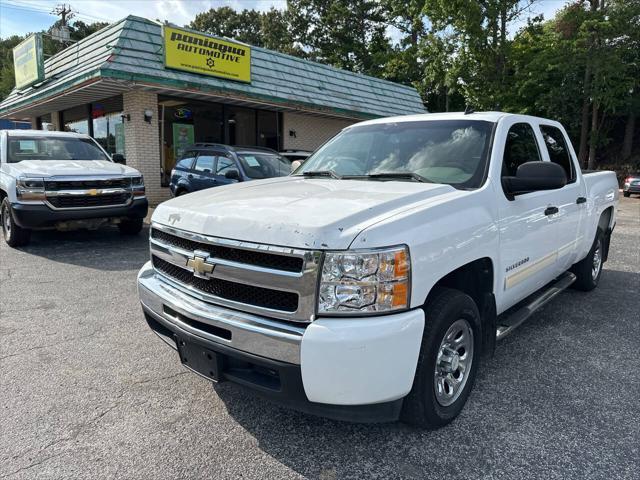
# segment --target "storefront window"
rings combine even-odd
[[[229,106],[227,110],[228,143],[231,145],[256,145],[256,117],[255,110],[241,107]]]
[[[38,129],[47,131],[51,131],[55,129],[54,128],[51,117],[51,114],[48,114],[38,117],[37,122]]]
[[[81,105],[62,112],[62,120],[64,127],[64,131],[86,134],[89,134],[89,118],[88,105]]]
[[[91,109],[93,136],[96,141],[111,155],[115,153],[125,154],[124,149],[124,126],[122,116],[123,105],[121,96],[115,96],[92,104]]]
[[[259,110],[257,113],[257,145],[279,150],[278,121],[278,113],[276,112]]]

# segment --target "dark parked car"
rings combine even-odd
[[[291,163],[276,152],[270,149],[258,147],[245,147],[206,143],[197,143],[188,149],[185,154],[177,163],[171,173],[170,188],[173,195],[177,196],[187,193],[212,187],[244,181],[290,175]]]
[[[632,174],[627,177],[624,182],[623,191],[623,196],[628,197],[632,194],[640,194],[640,173]]]

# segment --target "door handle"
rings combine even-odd
[[[544,214],[547,216],[555,214],[557,214],[559,211],[558,207],[552,206],[545,208]]]
[[[584,197],[578,197],[576,200],[576,204],[582,204],[587,202],[587,199]]]

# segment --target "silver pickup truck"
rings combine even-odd
[[[29,243],[31,230],[53,229],[66,230],[81,228],[95,229],[106,224],[117,224],[123,234],[136,234],[140,232],[148,207],[142,175],[135,169],[115,162],[90,136],[81,134],[32,130],[1,130],[0,135],[0,210],[4,240],[13,248]]]

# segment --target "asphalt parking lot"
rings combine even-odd
[[[260,479],[308,478],[328,480],[348,478],[494,478],[589,479],[640,478],[640,222],[640,198],[622,199],[609,259],[599,287],[589,294],[567,291],[499,345],[495,357],[484,363],[466,408],[456,422],[438,431],[419,431],[400,424],[362,425],[335,422],[281,409],[225,383],[215,387],[182,368],[175,353],[151,332],[140,314],[135,287],[136,272],[148,258],[147,237],[122,238],[116,229],[93,232],[35,234],[31,245],[20,251],[0,246],[0,478],[173,478]]]

